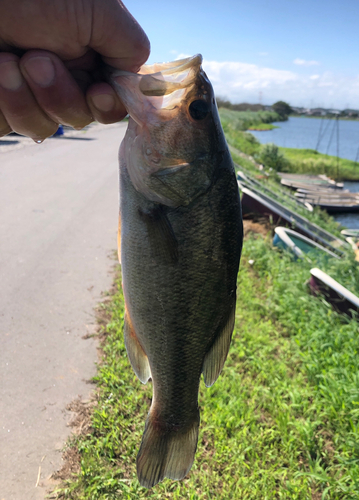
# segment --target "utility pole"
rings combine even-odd
[[[337,180],[339,177],[339,113],[336,118],[337,124]]]

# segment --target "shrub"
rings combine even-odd
[[[280,152],[278,146],[272,143],[270,143],[262,146],[260,151],[259,158],[258,158],[261,163],[268,168],[271,168],[278,171],[284,171],[288,168],[289,164],[289,160]]]

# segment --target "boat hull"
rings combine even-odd
[[[275,227],[275,235],[273,241],[273,245],[281,248],[291,250],[296,258],[304,258],[307,256],[308,259],[315,258],[317,259],[340,258],[328,249],[299,233],[290,229],[283,227]]]
[[[295,213],[278,203],[268,197],[262,197],[246,188],[242,188],[242,206],[243,214],[249,216],[256,214],[266,217],[273,223],[291,227],[301,234],[317,242],[340,256],[344,255],[343,251],[350,246],[345,242],[312,223],[303,217]]]
[[[310,290],[313,295],[317,295],[322,294],[337,312],[344,313],[351,316],[359,313],[359,298],[352,293],[328,275],[317,268],[313,268],[311,271],[311,277],[309,283]]]

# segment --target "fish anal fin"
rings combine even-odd
[[[178,261],[178,243],[172,227],[163,207],[159,205],[151,210],[139,210],[140,217],[145,223],[152,253],[152,257],[160,259],[167,263],[174,264]]]
[[[140,484],[144,487],[150,488],[167,477],[174,480],[179,480],[184,478],[192,467],[197,446],[199,422],[199,411],[197,410],[192,419],[186,425],[180,426],[162,425],[156,419],[152,407],[146,421],[146,425],[137,459],[137,473]]]
[[[234,300],[229,311],[216,336],[213,344],[205,356],[203,367],[203,376],[206,387],[209,387],[213,385],[217,379],[224,365],[229,350],[235,319],[235,311],[236,301],[234,297]]]
[[[138,340],[127,311],[125,312],[124,327],[124,336],[125,344],[128,356],[133,369],[140,381],[144,384],[148,381],[151,376],[151,373],[148,359],[146,354],[144,350]]]

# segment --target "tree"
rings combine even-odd
[[[293,111],[289,104],[283,101],[278,101],[272,105],[272,109],[282,117],[287,117],[290,113],[294,112]]]

